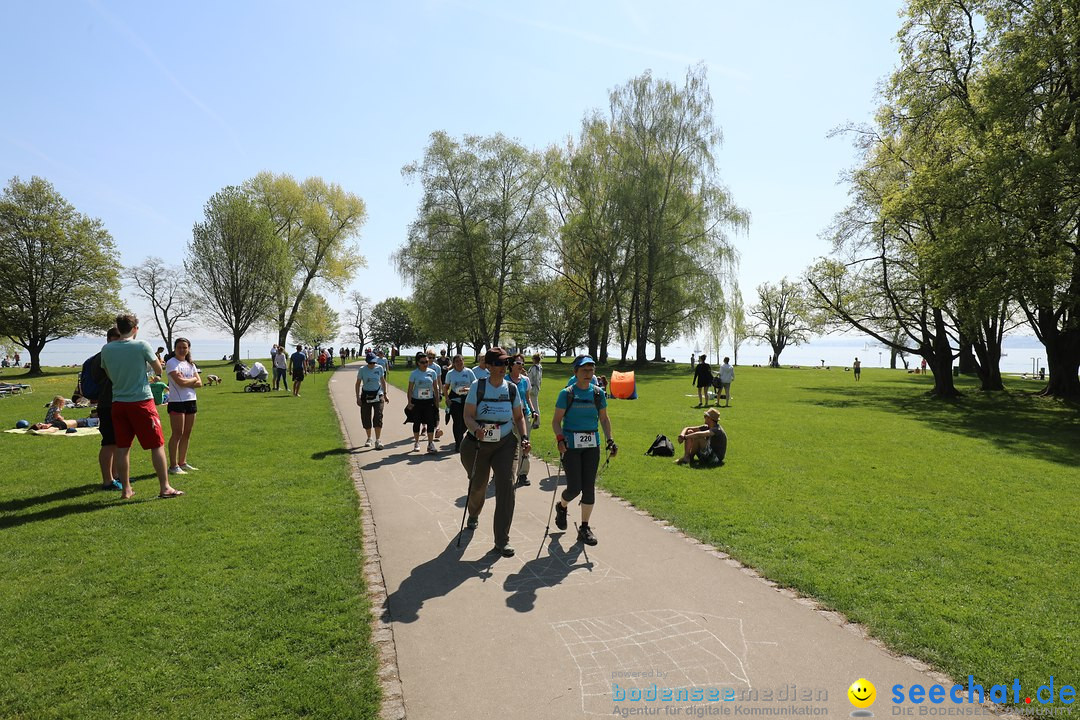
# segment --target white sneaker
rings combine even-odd
[[[437,450],[435,445],[433,442],[429,442],[427,446],[427,453],[432,454],[437,453]]]
[[[168,473],[170,475],[180,475],[187,474],[185,470],[184,470],[179,466],[173,466],[169,468]]]
[[[198,471],[198,468],[191,466],[189,463],[185,463],[179,466],[184,471],[190,472],[191,471]]]
[[[368,438],[363,445],[363,447],[370,447],[372,444],[372,442],[370,438]]]
[[[376,441],[375,446],[375,450],[381,450],[383,449],[383,445],[380,441]]]
[[[413,450],[414,452],[418,452],[420,450],[420,446],[418,442],[416,442],[415,444],[414,442]]]

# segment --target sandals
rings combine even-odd
[[[159,494],[158,498],[164,499],[173,498],[181,496],[185,494],[184,492],[176,489],[172,489],[164,493]]]

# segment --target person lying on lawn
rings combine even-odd
[[[63,417],[61,413],[67,403],[63,396],[55,396],[52,402],[47,410],[44,422],[33,424],[32,429],[38,431],[43,431],[52,429],[61,430],[66,430],[70,428],[97,426],[95,422],[91,425],[91,418],[81,418],[77,420],[68,420]]]
[[[684,444],[684,455],[675,461],[676,464],[688,464],[695,456],[701,461],[709,464],[718,465],[723,464],[726,454],[728,438],[725,432],[718,422],[720,414],[714,407],[704,413],[705,425],[687,427],[682,430],[678,436],[678,442]]]

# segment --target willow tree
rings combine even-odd
[[[300,183],[288,174],[279,175],[263,172],[244,183],[244,191],[271,219],[277,237],[286,250],[290,259],[276,278],[271,314],[280,345],[284,345],[306,295],[311,291],[327,289],[341,293],[358,270],[367,265],[355,241],[366,218],[366,208],[362,199],[339,186],[317,177],[310,177]]]
[[[624,252],[609,261],[627,268],[627,287],[615,304],[626,311],[628,331],[633,332],[638,363],[645,361],[649,339],[663,336],[666,329],[687,323],[696,304],[695,297],[706,284],[729,278],[736,254],[726,233],[747,227],[749,219],[718,180],[714,156],[723,136],[714,121],[711,98],[703,65],[688,70],[682,86],[644,74],[611,92],[609,102],[614,180],[612,190],[617,208],[616,233],[625,241],[614,246]]]
[[[435,329],[437,337],[465,336],[474,346],[498,344],[507,318],[514,314],[522,300],[521,291],[540,266],[541,241],[548,231],[549,221],[542,201],[547,169],[542,156],[499,134],[490,137],[466,136],[459,142],[440,131],[433,133],[422,160],[403,167],[405,179],[421,183],[422,193],[416,219],[410,224],[408,241],[393,254],[398,273],[413,286],[413,299],[422,309],[441,303],[453,308],[451,326]]]

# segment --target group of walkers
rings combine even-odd
[[[448,356],[430,349],[416,354],[406,391],[406,422],[412,422],[413,452],[421,451],[421,435],[426,436],[426,453],[437,454],[436,440],[441,436],[440,417],[452,427],[454,446],[470,482],[463,524],[469,531],[478,527],[489,481],[495,481],[495,510],[493,514],[494,551],[508,558],[516,553],[509,541],[514,512],[516,488],[530,485],[530,432],[541,427],[538,399],[544,373],[539,353],[527,369],[524,355],[510,355],[500,347],[490,348],[473,368],[466,368],[462,355]],[[604,432],[609,457],[617,453],[607,412],[606,393],[595,384],[595,360],[581,355],[573,361],[574,376],[560,392],[550,421],[568,482],[554,508],[557,529],[566,530],[570,503],[581,495],[581,522],[578,528],[578,540],[591,546],[598,542],[590,523],[595,497],[595,483],[600,464],[600,429]],[[357,374],[355,393],[367,439],[364,446],[370,448],[374,431],[374,448],[382,451],[383,408],[387,402],[386,368],[379,365],[377,355],[369,353]]]
[[[86,362],[95,391],[87,391],[88,382],[82,383],[84,394],[96,396],[98,425],[101,436],[99,462],[104,490],[119,489],[124,500],[134,496],[130,476],[130,449],[136,437],[144,450],[148,450],[159,482],[159,498],[173,498],[185,494],[170,485],[169,476],[186,474],[197,469],[188,462],[187,454],[197,412],[196,389],[202,386],[200,372],[192,359],[190,342],[185,338],[176,338],[171,356],[164,365],[146,342],[138,340],[139,320],[133,313],[116,316],[116,325],[108,331],[105,344],[100,352]],[[167,407],[171,432],[166,456],[164,433],[150,385],[148,366],[155,376],[167,374],[169,397]]]

